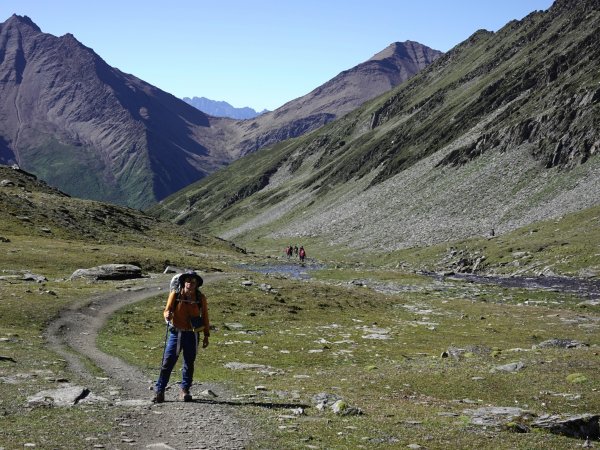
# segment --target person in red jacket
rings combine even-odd
[[[306,254],[305,250],[303,246],[301,246],[299,250],[299,257],[301,262],[305,262],[304,261]]]

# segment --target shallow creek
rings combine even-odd
[[[423,274],[439,281],[446,281],[455,280],[477,284],[493,285],[510,288],[520,288],[536,290],[543,290],[573,294],[577,295],[585,300],[600,300],[600,280],[551,276],[529,277],[516,277],[486,276],[471,274],[454,274],[449,276],[431,272],[423,272]],[[288,262],[259,265],[241,265],[240,268],[264,274],[279,275],[299,279],[311,279],[310,272],[323,269],[326,265],[313,262],[302,263],[290,261]]]

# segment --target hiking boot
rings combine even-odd
[[[188,402],[192,401],[192,397],[190,393],[189,394],[189,389],[181,389],[180,392],[179,396],[179,400],[184,402]]]
[[[159,391],[161,392],[157,392],[155,396],[152,401],[154,403],[163,403],[165,400],[165,396],[163,391]]]

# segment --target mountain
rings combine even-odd
[[[260,113],[249,107],[237,108],[224,101],[217,101],[202,97],[195,97],[191,98],[185,96],[182,100],[203,112],[211,116],[218,117],[226,117],[239,120],[252,119],[263,113],[268,112],[266,109]]]
[[[69,34],[59,37],[44,33],[27,17],[14,15],[0,26],[0,163],[18,165],[71,195],[121,204],[139,208],[145,208],[222,167],[244,154],[264,146],[315,128],[344,111],[341,104],[327,101],[326,95],[316,95],[314,101],[328,103],[330,107],[304,105],[299,111],[274,111],[270,118],[256,117],[256,122],[210,117],[183,101],[135,77],[109,66],[91,49],[86,47]],[[319,109],[321,118],[302,116]]]
[[[72,197],[48,184],[34,175],[17,168],[0,165],[0,188],[2,192],[0,196],[0,208],[2,215],[0,222],[0,242],[8,242],[5,235],[16,236],[41,237],[60,240],[89,242],[95,245],[118,245],[126,243],[140,247],[171,248],[184,242],[192,242],[214,248],[218,251],[231,250],[238,251],[231,244],[215,238],[184,229],[168,222],[161,221],[138,210],[112,204]],[[164,257],[152,269],[164,271]]]
[[[394,43],[365,62],[342,72],[332,79],[304,96],[289,102],[274,111],[263,114],[255,120],[239,124],[242,134],[238,143],[233,146],[239,151],[235,155],[244,155],[281,141],[299,136],[316,129],[355,109],[366,101],[378,96],[405,81],[441,56],[441,52],[415,42]]]
[[[147,206],[215,170],[230,160],[220,147],[221,136],[216,139],[208,116],[171,95],[135,77],[108,66],[100,57],[69,34],[59,37],[43,33],[29,18],[14,15],[0,26],[0,163],[17,163],[23,168],[72,195],[141,207]]]
[[[236,242],[268,247],[273,242],[308,242],[325,249],[334,248],[385,252],[476,236],[500,235],[537,221],[553,219],[600,204],[600,2],[596,0],[557,0],[548,11],[535,11],[520,21],[511,21],[496,33],[480,30],[401,85],[318,130],[301,137],[252,154],[161,202],[153,211],[160,216],[189,226],[200,227]]]

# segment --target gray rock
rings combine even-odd
[[[341,399],[341,397],[335,394],[331,394],[323,392],[315,395],[312,398],[313,403],[317,405],[319,404],[330,405]]]
[[[563,348],[575,348],[588,347],[589,344],[574,340],[568,339],[556,339],[551,339],[540,343],[532,348],[550,348],[554,347]]]
[[[491,369],[490,372],[516,372],[521,370],[525,368],[526,366],[523,362],[519,361],[520,362],[515,362],[503,365],[497,366]]]
[[[39,392],[33,396],[27,398],[27,405],[30,407],[50,407],[54,406],[61,407],[70,407],[82,403],[98,403],[107,402],[107,400],[101,397],[91,394],[90,389],[75,385],[69,385],[61,388],[50,390],[46,390]]]
[[[225,363],[224,367],[231,370],[255,370],[262,371],[269,370],[272,369],[268,366],[260,364],[245,363],[235,362]]]
[[[126,264],[108,264],[86,269],[78,269],[71,275],[70,280],[82,278],[97,280],[118,280],[138,278],[142,276],[141,268],[134,265]]]
[[[542,416],[531,424],[532,427],[544,429],[556,434],[582,439],[590,439],[595,440],[600,438],[599,414],[585,414],[566,417],[551,415]]]
[[[388,340],[392,339],[389,335],[385,334],[377,334],[373,333],[371,334],[363,335],[362,337],[363,339],[376,340]]]
[[[330,407],[335,414],[344,416],[351,415],[360,415],[363,413],[361,409],[350,405],[343,400],[338,400]]]
[[[174,266],[170,266],[170,265],[166,267],[163,273],[165,274],[174,273],[182,273],[186,270],[185,269]]]
[[[46,277],[42,275],[39,275],[27,272],[26,274],[25,272],[22,279],[25,281],[33,281],[38,283],[42,283],[48,281]]]
[[[200,392],[200,395],[207,397],[211,397],[215,398],[219,396],[211,390],[209,389],[207,389]]]
[[[533,414],[518,407],[483,407],[472,410],[470,409],[462,411],[467,415],[472,416],[471,423],[476,425],[489,426],[501,426],[520,418],[530,418]]]

